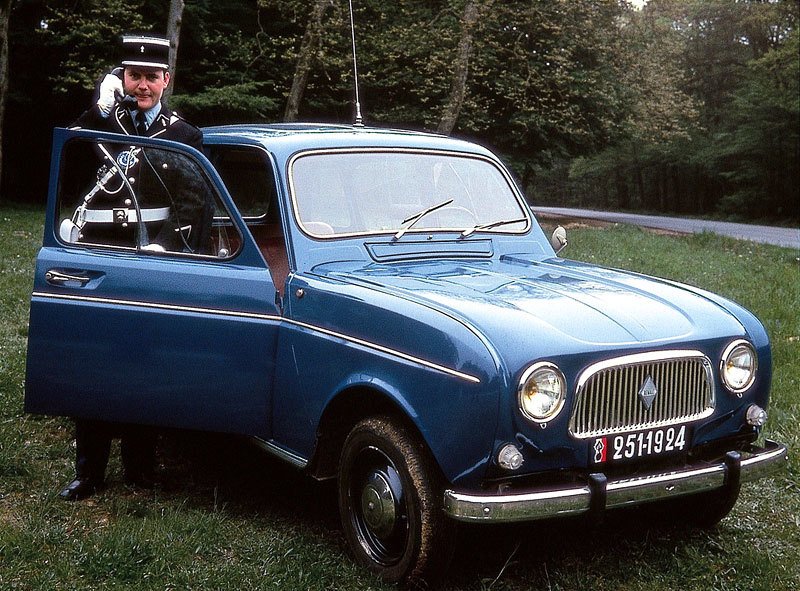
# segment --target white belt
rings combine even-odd
[[[85,209],[80,217],[85,223],[136,223],[138,218],[136,209],[120,208],[98,210],[92,209]],[[162,207],[160,208],[141,208],[142,222],[153,222],[162,221],[168,219],[170,207]]]

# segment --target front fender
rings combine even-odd
[[[498,370],[496,358],[468,326],[442,312],[390,294],[323,278],[294,276],[289,291],[288,318],[284,321],[279,339],[278,365],[280,369],[274,404],[274,439],[305,458],[313,453],[318,428],[324,412],[342,393],[356,388],[382,398],[401,411],[420,433],[448,481],[468,486],[478,483],[490,456],[497,427],[499,399],[507,381]]]

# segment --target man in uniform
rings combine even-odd
[[[200,177],[185,158],[167,151],[133,146],[123,150],[120,144],[112,144],[105,154],[106,165],[98,174],[98,179],[105,173],[104,183],[89,194],[80,209],[78,241],[127,246],[137,245],[148,250],[166,250],[182,252],[200,252],[207,248],[213,211]],[[171,140],[183,143],[200,150],[202,146],[202,134],[199,129],[184,120],[160,101],[170,81],[168,66],[169,41],[160,37],[124,35],[122,65],[105,76],[99,86],[95,104],[78,118],[73,127]],[[139,235],[144,230],[149,236],[143,245]]]
[[[210,200],[197,171],[186,157],[159,148],[132,146],[108,142],[103,148],[106,164],[98,173],[97,190],[88,193],[80,209],[80,226],[75,242],[135,246],[151,251],[206,252],[213,212]],[[104,77],[95,96],[95,104],[78,118],[73,126],[134,136],[144,136],[181,142],[200,150],[202,146],[202,132],[168,109],[161,98],[170,81],[168,61],[169,40],[152,36],[125,35],[122,42],[123,52],[122,66]],[[146,428],[76,418],[76,476],[59,494],[63,500],[77,500],[89,496],[103,486],[112,438],[119,436],[126,483],[152,488],[155,465],[155,435]],[[146,228],[147,239],[141,243],[142,225]]]

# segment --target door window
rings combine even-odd
[[[198,162],[187,154],[166,148],[136,145],[135,143],[76,139],[65,145],[62,159],[58,200],[58,236],[62,242],[163,253],[225,258],[236,255],[230,244],[241,245],[241,240],[232,238],[230,232],[236,232],[226,209],[210,180]]]

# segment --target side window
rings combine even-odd
[[[238,210],[247,221],[249,225],[267,221],[267,218],[278,220],[276,186],[268,156],[260,149],[242,146],[216,145],[207,147],[212,163],[225,184]]]
[[[289,270],[289,266],[284,233],[280,217],[276,181],[268,155],[261,149],[248,146],[222,145],[206,146],[212,163],[225,184],[238,210],[242,215],[258,247],[268,266],[275,286],[282,297]]]
[[[59,238],[67,243],[141,249],[157,252],[192,254],[214,257],[229,257],[235,251],[218,242],[214,212],[226,212],[212,184],[200,165],[189,156],[173,150],[118,142],[75,139],[66,145],[62,155],[58,201]]]

